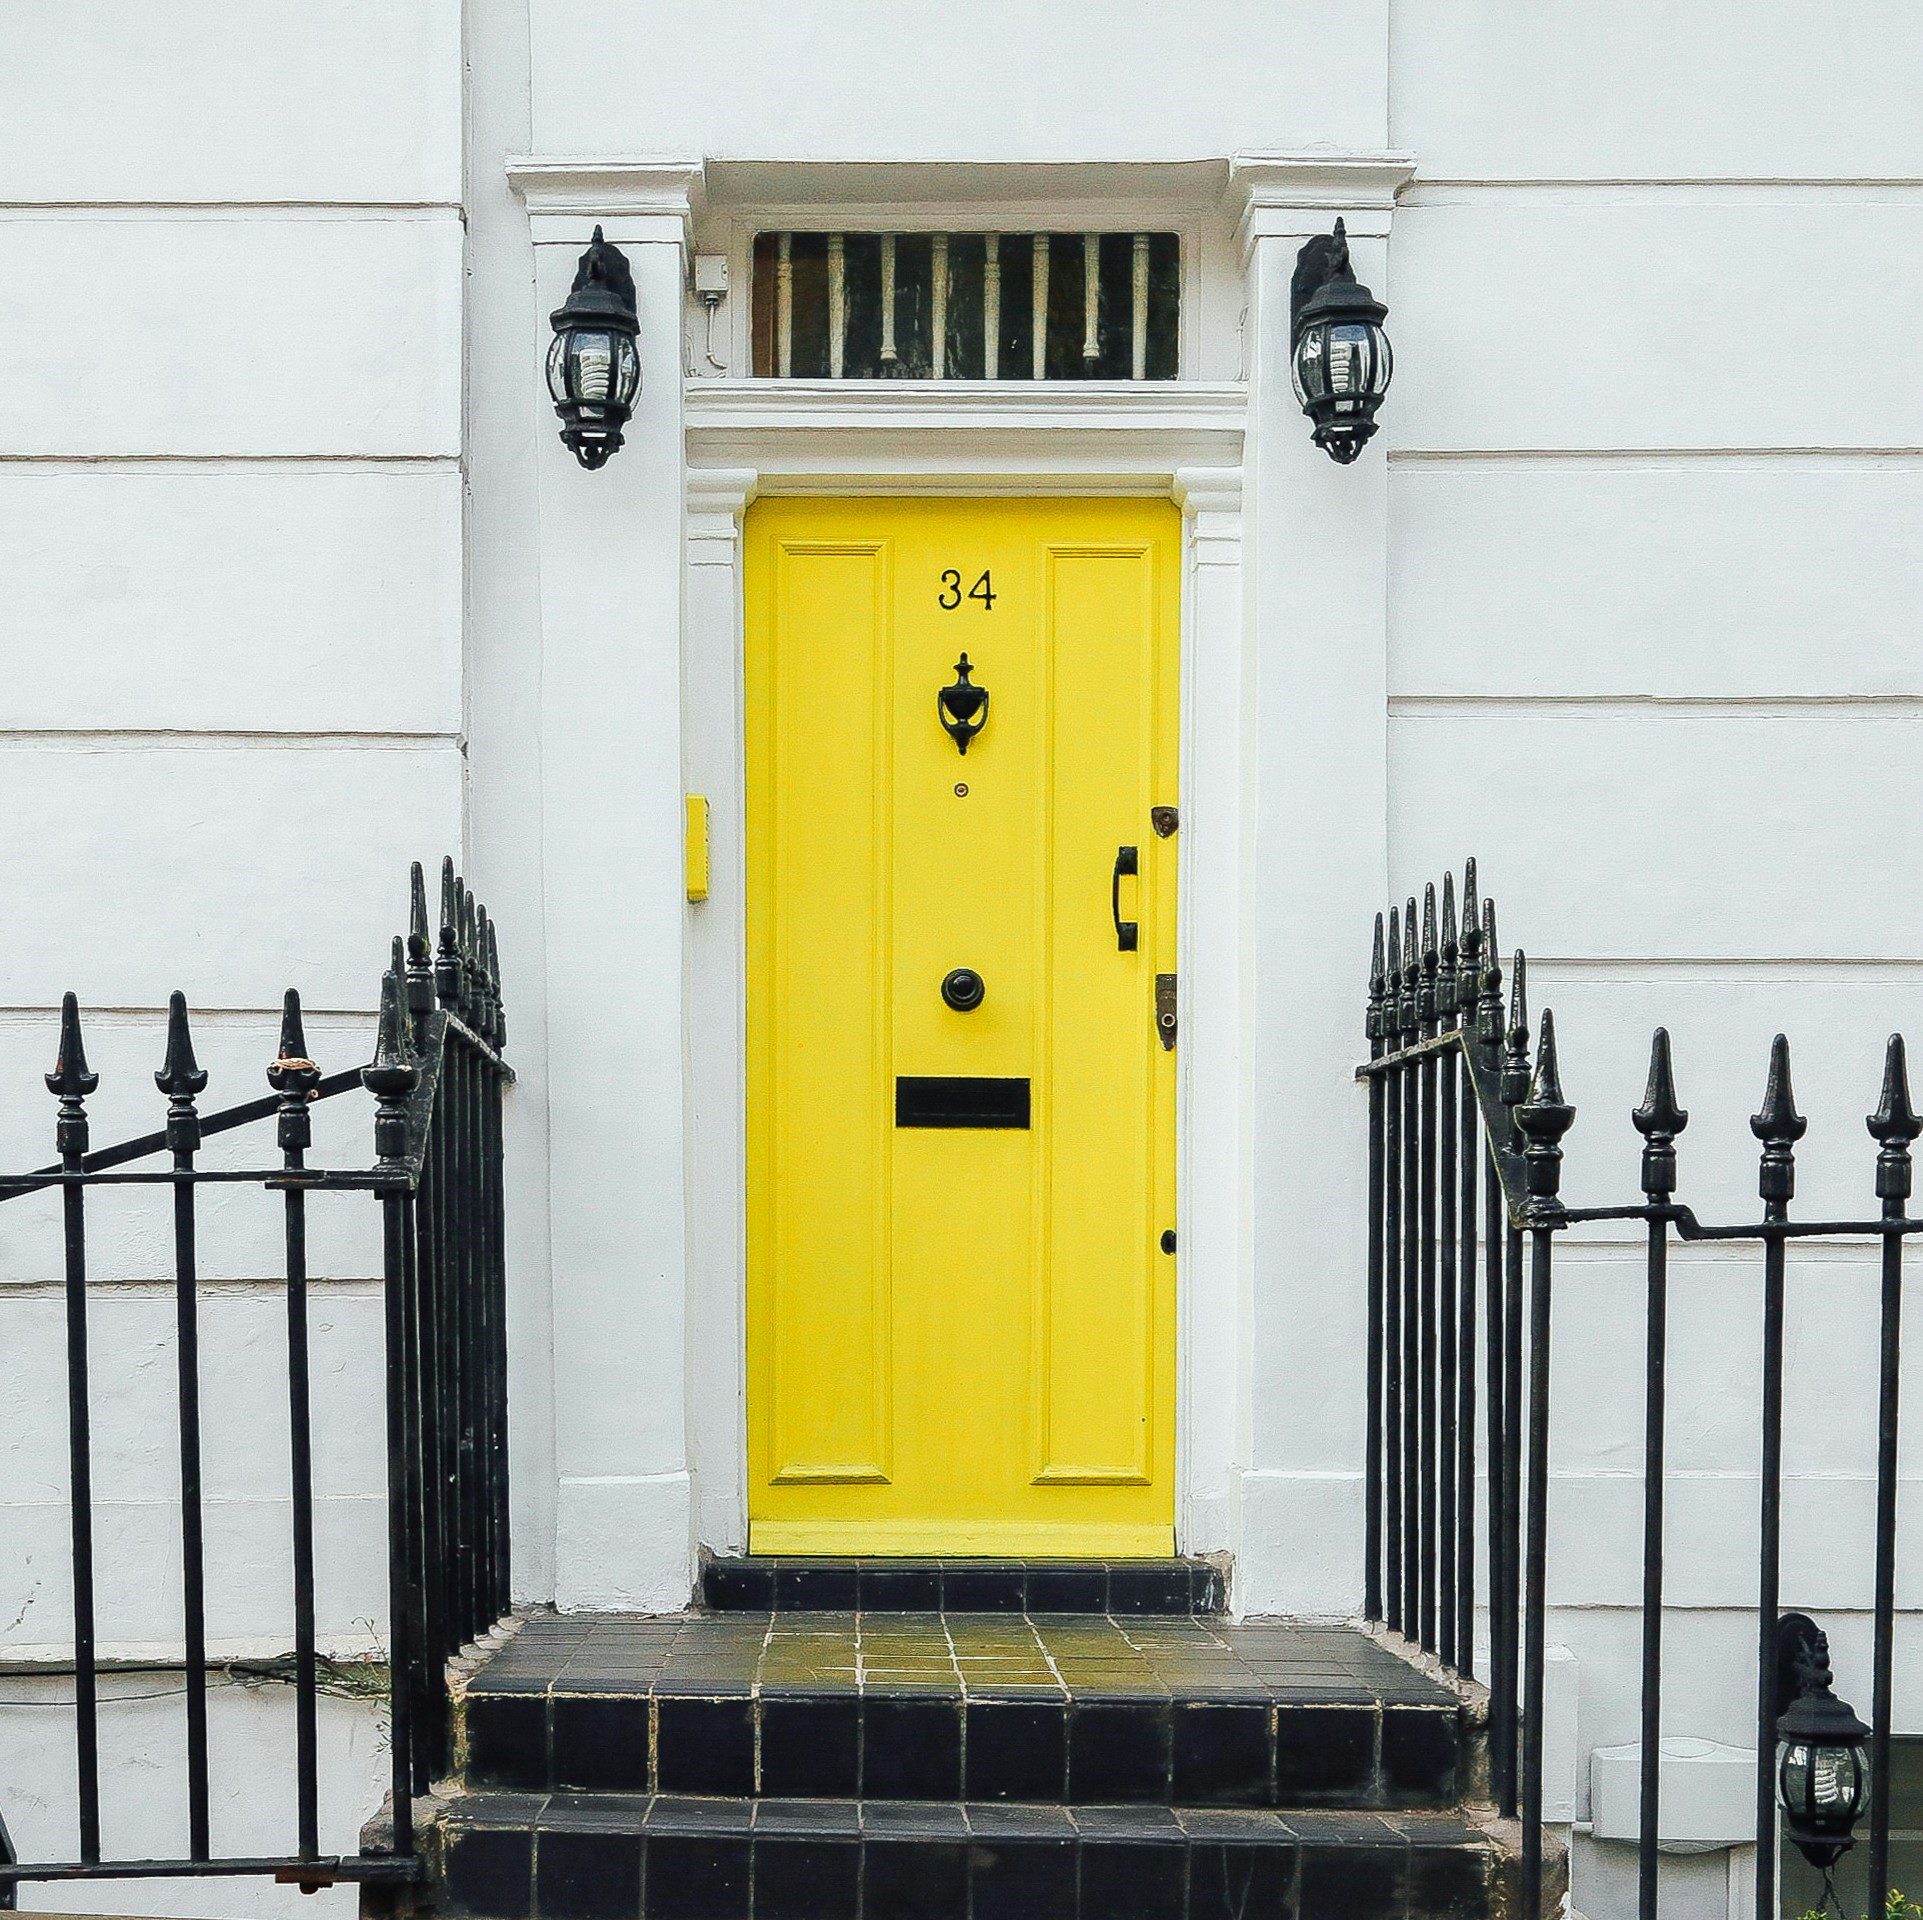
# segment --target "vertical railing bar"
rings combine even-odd
[[[1890,1772],[1892,1758],[1893,1662],[1899,1451],[1903,1235],[1886,1228],[1881,1247],[1877,1469],[1873,1593],[1873,1699],[1871,1715],[1869,1901],[1867,1912],[1880,1919],[1889,1904]],[[1867,1126],[1880,1145],[1875,1186],[1886,1222],[1901,1221],[1913,1188],[1910,1146],[1923,1128],[1910,1099],[1904,1038],[1894,1033],[1888,1041],[1881,1101]]]
[[[512,1602],[511,1464],[507,1444],[508,1372],[504,1158],[501,1073],[490,1065],[487,1074],[489,1216],[491,1244],[488,1300],[493,1326],[489,1343],[490,1389],[488,1402],[495,1510],[495,1565],[489,1620],[507,1615]]]
[[[1420,1516],[1419,1645],[1432,1654],[1438,1651],[1439,1351],[1437,1272],[1437,1119],[1438,1063],[1433,1052],[1424,1053],[1419,1069],[1420,1137],[1419,1172],[1420,1235]],[[1425,894],[1416,1000],[1418,1035],[1424,1041],[1433,1039],[1436,1027],[1437,934],[1435,889],[1431,883]]]
[[[1522,1824],[1522,1912],[1541,1912],[1542,1878],[1543,1728],[1545,1669],[1546,1573],[1550,1359],[1552,1228],[1531,1228],[1528,1475],[1526,1545],[1525,1637],[1523,1680],[1520,1816]]]
[[[1050,236],[1046,233],[1038,233],[1032,236],[1031,255],[1031,297],[1032,319],[1031,360],[1032,378],[1038,381],[1045,379],[1049,312]]]
[[[780,378],[792,377],[794,324],[792,233],[784,231],[777,236],[777,370]]]
[[[289,1457],[295,1670],[297,1849],[304,1860],[319,1855],[317,1688],[313,1481],[305,1194],[299,1186],[289,1186],[283,1196],[290,1453]],[[277,1129],[285,1169],[302,1170],[312,1132],[307,1100],[322,1075],[307,1050],[298,995],[290,988],[285,996],[279,1051],[267,1074],[280,1099]]]
[[[829,234],[827,242],[829,373],[831,380],[844,378],[846,344],[846,303],[845,236],[838,232]]]
[[[1384,1392],[1384,1259],[1386,1199],[1383,1074],[1373,1073],[1368,1078],[1368,1225],[1365,1386],[1365,1473],[1364,1616],[1374,1623],[1383,1619],[1382,1584],[1383,1454],[1381,1428]],[[1383,1023],[1385,968],[1383,915],[1377,914],[1365,1026],[1372,1062],[1381,1060],[1386,1046]]]
[[[1778,1612],[1779,1608],[1786,1242],[1773,1227],[1785,1221],[1794,1191],[1794,1144],[1807,1127],[1795,1110],[1787,1039],[1780,1033],[1774,1038],[1764,1104],[1750,1123],[1763,1148],[1759,1170],[1759,1193],[1764,1202],[1761,1418],[1756,1708],[1756,1913],[1759,1920],[1774,1920],[1777,1888],[1775,1773]]]
[[[1520,1817],[1522,1824],[1522,1912],[1534,1916],[1542,1911],[1543,1863],[1543,1735],[1545,1672],[1547,1538],[1551,1389],[1552,1270],[1554,1235],[1560,1220],[1561,1139],[1575,1119],[1574,1109],[1565,1102],[1560,1085],[1553,1016],[1544,1010],[1532,1082],[1513,1116],[1523,1139],[1528,1230],[1531,1242],[1528,1465]],[[1524,966],[1518,955],[1516,977],[1519,1000]]]
[[[1647,1226],[1647,1282],[1645,1348],[1645,1427],[1638,1874],[1638,1920],[1657,1920],[1659,1893],[1662,1655],[1664,1580],[1664,1508],[1666,1488],[1667,1215],[1653,1212]],[[1668,1032],[1660,1028],[1654,1033],[1645,1099],[1631,1118],[1644,1140],[1640,1178],[1646,1202],[1653,1208],[1663,1207],[1675,1191],[1677,1167],[1676,1138],[1688,1122],[1675,1097]]]
[[[176,1182],[172,1198],[175,1263],[175,1306],[179,1473],[181,1513],[185,1737],[188,1799],[189,1857],[199,1862],[211,1855],[205,1616],[205,1590],[196,1227],[197,1192],[191,1177]],[[195,1097],[208,1083],[193,1054],[185,996],[177,991],[170,998],[167,1052],[155,1083],[169,1098],[166,1133],[175,1171],[191,1176],[201,1137]]]
[[[1460,1627],[1457,1606],[1459,1343],[1456,1255],[1457,1119],[1456,1058],[1451,1050],[1437,1059],[1439,1123],[1436,1238],[1439,1360],[1438,1399],[1437,1613],[1440,1658],[1453,1670],[1461,1667]],[[1453,999],[1453,977],[1444,981]]]
[[[1100,235],[1086,232],[1083,237],[1084,309],[1084,332],[1081,352],[1085,368],[1097,360],[1100,352],[1099,329],[1099,273]]]
[[[937,380],[945,379],[947,371],[947,321],[950,286],[949,234],[937,233],[932,237],[931,248],[931,377]]]
[[[1412,1062],[1403,1068],[1403,1420],[1403,1634],[1419,1641],[1421,1633],[1420,1597],[1422,1554],[1421,1452],[1420,1149],[1420,1066]],[[1400,1007],[1404,1044],[1418,1038],[1417,991],[1420,969],[1414,898],[1410,897],[1405,908],[1404,959]]]
[[[899,363],[897,339],[897,235],[885,232],[880,238],[880,371],[884,376],[896,371]]]
[[[79,1853],[84,1863],[98,1863],[101,1853],[98,1747],[97,1671],[89,1375],[85,1191],[80,1178],[90,1135],[83,1101],[99,1082],[86,1063],[76,997],[70,992],[63,997],[58,1059],[45,1084],[60,1099],[55,1133],[63,1171],[70,1176],[62,1188],[72,1576],[74,1619],[77,1798]]]
[[[1462,1244],[1457,1272],[1460,1323],[1458,1361],[1460,1394],[1457,1418],[1458,1462],[1457,1611],[1459,1670],[1466,1679],[1475,1671],[1476,1529],[1477,1202],[1478,1198],[1479,1139],[1474,1088],[1466,1049],[1470,1044],[1465,1011],[1463,1039],[1464,1054],[1458,1069],[1462,1086],[1458,1144],[1460,1188],[1457,1217]]]
[[[1385,1624],[1400,1633],[1408,1630],[1404,1601],[1403,1511],[1406,1494],[1401,1465],[1403,1378],[1402,1323],[1402,1264],[1403,1162],[1401,1132],[1403,1066],[1395,1066],[1382,1080],[1384,1176],[1384,1396],[1382,1436],[1384,1491]],[[1400,1046],[1398,983],[1400,966],[1400,910],[1391,907],[1382,1018],[1385,1048],[1392,1051]]]
[[[1522,1703],[1522,1643],[1525,1569],[1523,1551],[1525,1428],[1525,1343],[1524,1228],[1505,1208],[1503,1243],[1503,1358],[1502,1559],[1504,1582],[1500,1641],[1495,1657],[1500,1666],[1504,1713],[1496,1745],[1501,1760],[1498,1805],[1505,1817],[1518,1816],[1520,1779],[1518,1710]],[[1528,1096],[1530,1080],[1526,961],[1518,950],[1511,973],[1511,1002],[1499,1082],[1511,1152],[1521,1148],[1519,1113]],[[1493,925],[1485,902],[1485,938],[1493,961]]]
[[[1000,235],[996,233],[984,234],[983,299],[983,353],[984,379],[1000,379],[1001,279]]]
[[[1137,233],[1131,239],[1131,380],[1142,382],[1146,377],[1149,289],[1149,234]]]

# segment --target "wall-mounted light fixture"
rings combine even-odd
[[[1777,1792],[1788,1836],[1813,1866],[1825,1871],[1853,1845],[1853,1827],[1869,1806],[1870,1772],[1865,1746],[1872,1732],[1833,1691],[1827,1636],[1805,1615],[1790,1612],[1778,1621]]]
[[[605,241],[599,225],[580,260],[568,300],[550,316],[555,335],[547,360],[547,384],[563,424],[560,437],[584,468],[597,470],[623,445],[623,433],[639,384],[636,296],[630,265],[619,248]]]
[[[1292,282],[1292,374],[1296,396],[1314,425],[1313,440],[1340,464],[1352,463],[1375,430],[1375,415],[1392,377],[1392,354],[1382,325],[1387,310],[1353,277],[1344,222],[1338,218],[1332,235],[1311,237],[1300,249]]]

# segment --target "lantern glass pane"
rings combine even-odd
[[[614,398],[623,406],[631,406],[638,384],[638,361],[634,341],[623,333],[615,337],[616,359]]]
[[[607,332],[584,332],[574,334],[571,348],[572,374],[570,384],[576,398],[585,401],[604,402],[610,395],[613,360],[612,338]]]
[[[551,397],[558,406],[568,402],[566,356],[569,336],[565,333],[556,333],[550,343],[546,363],[546,377]]]
[[[1292,377],[1297,400],[1305,406],[1324,397],[1329,389],[1325,329],[1319,326],[1310,326],[1299,342],[1292,360]]]
[[[1337,395],[1359,395],[1371,391],[1374,362],[1372,339],[1373,328],[1361,323],[1341,323],[1331,328],[1327,354],[1329,390]]]

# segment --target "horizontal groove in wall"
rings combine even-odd
[[[195,1022],[243,1024],[280,1021],[282,1006],[223,1005],[212,1006],[190,1002],[189,1013]],[[87,1022],[104,1026],[135,1026],[168,1018],[169,1008],[163,1005],[132,1004],[88,1005],[85,1010]],[[60,1015],[56,1003],[0,1004],[0,1026],[36,1023]],[[347,1008],[318,1006],[303,1001],[303,1018],[308,1022],[335,1020],[363,1021],[376,1010],[374,1005]]]
[[[0,746],[24,746],[47,751],[155,750],[180,747],[239,751],[268,748],[347,748],[378,751],[401,751],[435,747],[461,747],[462,737],[458,731],[432,732],[312,731],[145,729],[0,729]]]
[[[1611,195],[1620,200],[1663,199],[1685,194],[1698,196],[1705,204],[1740,203],[1761,199],[1825,200],[1839,194],[1887,194],[1906,199],[1923,193],[1923,179],[1916,176],[1797,176],[1793,175],[1615,176],[1466,175],[1419,177],[1397,197],[1397,211],[1447,203],[1436,196],[1459,193]]]
[[[237,220],[267,218],[292,221],[410,220],[433,221],[464,217],[464,208],[459,200],[341,200],[313,199],[243,200],[46,200],[0,200],[0,220]]]
[[[237,452],[213,455],[154,452],[0,452],[0,471],[71,471],[77,469],[163,468],[178,472],[220,472],[239,467],[281,467],[304,472],[411,472],[440,469],[459,470],[460,452],[358,454],[338,451],[279,453]]]
[[[1689,717],[1724,715],[1742,718],[1794,717],[1814,712],[1851,712],[1874,709],[1877,717],[1908,717],[1923,714],[1923,694],[1902,692],[1831,693],[1746,695],[1643,693],[1571,693],[1539,694],[1504,692],[1390,693],[1387,707],[1392,718],[1445,718],[1455,713],[1528,712],[1572,713],[1630,711],[1650,715]]]
[[[200,1276],[197,1285],[202,1299],[211,1294],[244,1301],[281,1302],[286,1294],[286,1280]],[[128,1279],[95,1275],[88,1279],[89,1296],[108,1292],[119,1297],[172,1301],[177,1293],[174,1280]],[[318,1291],[337,1301],[355,1299],[378,1301],[383,1298],[383,1282],[370,1276],[340,1277],[310,1273],[307,1282],[310,1292]],[[22,1300],[62,1300],[65,1296],[64,1280],[0,1280],[0,1310],[10,1302]],[[375,1356],[369,1355],[370,1365],[377,1364]]]
[[[1653,464],[1721,462],[1739,471],[1754,466],[1802,462],[1812,464],[1859,463],[1865,467],[1923,460],[1923,447],[1800,446],[1556,447],[1486,447],[1430,448],[1403,446],[1389,448],[1387,456],[1390,466],[1517,463],[1560,463],[1587,468],[1599,466],[1640,467]]]

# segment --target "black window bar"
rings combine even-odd
[[[14,1910],[20,1882],[256,1874],[310,1889],[338,1882],[418,1878],[411,1802],[447,1764],[449,1722],[444,1663],[510,1611],[502,1112],[508,1068],[496,927],[447,860],[442,865],[438,941],[430,922],[422,867],[412,866],[407,936],[396,939],[381,985],[376,1049],[369,1064],[327,1074],[309,1055],[298,993],[288,990],[268,1095],[204,1116],[196,1105],[209,1077],[196,1061],[184,995],[172,994],[158,1088],[168,1101],[162,1130],[92,1150],[86,1102],[95,1090],[75,995],[64,996],[50,1090],[57,1098],[57,1164],[0,1178],[0,1201],[59,1188],[63,1231],[77,1832],[73,1857],[22,1860],[0,1816],[0,1909]],[[120,1858],[107,1847],[102,1823],[88,1308],[87,1194],[98,1187],[161,1185],[172,1189],[182,1586],[186,1832],[177,1858]],[[294,1697],[294,1847],[283,1856],[223,1856],[214,1849],[210,1805],[197,1212],[200,1190],[218,1182],[280,1194],[284,1224]],[[319,1820],[314,1526],[307,1236],[308,1197],[315,1194],[367,1193],[382,1209],[389,1633],[387,1684],[391,1778],[385,1844],[323,1854]],[[309,1167],[312,1104],[363,1089],[374,1097],[373,1164],[339,1169]],[[273,1118],[279,1165],[215,1170],[196,1164],[205,1139]],[[131,1170],[164,1151],[167,1169]]]
[[[1514,953],[1506,1012],[1493,902],[1478,898],[1475,861],[1466,864],[1459,924],[1452,874],[1415,901],[1376,917],[1366,1016],[1369,1137],[1364,1613],[1465,1681],[1474,1681],[1478,1578],[1476,1480],[1487,1489],[1480,1529],[1489,1643],[1487,1683],[1491,1791],[1500,1814],[1522,1821],[1519,1912],[1541,1912],[1545,1875],[1542,1816],[1553,1266],[1556,1235],[1583,1222],[1641,1222],[1646,1233],[1638,1920],[1658,1920],[1668,1268],[1670,1242],[1755,1242],[1761,1249],[1756,1725],[1756,1920],[1777,1920],[1776,1801],[1786,1249],[1791,1240],[1862,1237],[1881,1244],[1867,1912],[1880,1917],[1888,1901],[1901,1304],[1904,1239],[1923,1228],[1906,1210],[1913,1184],[1911,1145],[1923,1128],[1911,1103],[1903,1037],[1889,1037],[1880,1101],[1866,1122],[1876,1145],[1875,1218],[1792,1222],[1796,1146],[1808,1124],[1795,1108],[1787,1038],[1774,1038],[1762,1106],[1749,1123],[1760,1144],[1760,1221],[1711,1227],[1674,1199],[1685,1112],[1677,1103],[1668,1031],[1654,1032],[1645,1098],[1628,1118],[1641,1139],[1640,1203],[1573,1209],[1560,1200],[1562,1139],[1576,1117],[1561,1088],[1553,1015],[1545,1009],[1532,1060],[1524,953]]]

